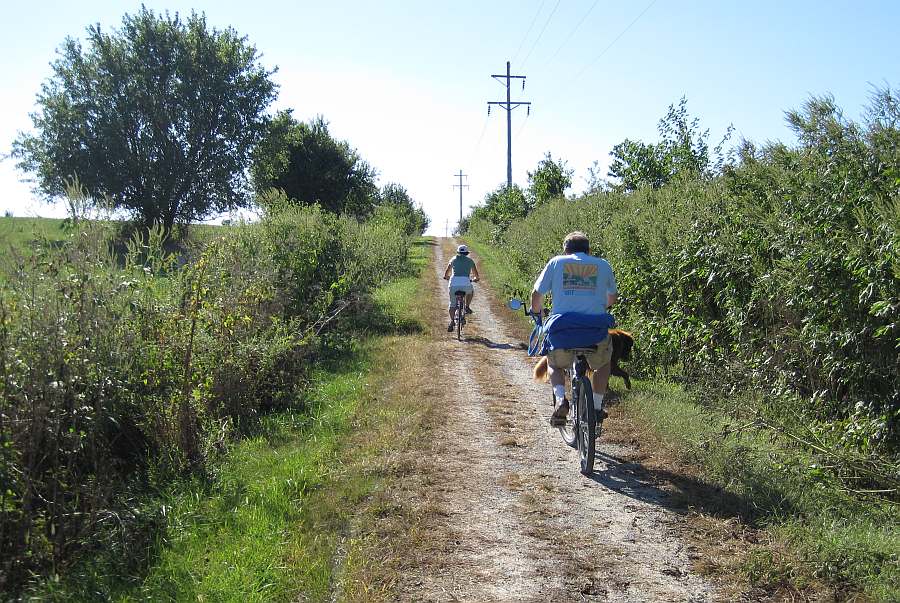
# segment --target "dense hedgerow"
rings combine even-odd
[[[321,335],[380,282],[404,269],[409,241],[400,217],[386,210],[364,224],[313,208],[296,209],[276,200],[261,222],[223,228],[203,244],[187,264],[166,252],[160,231],[131,239],[124,260],[111,251],[111,224],[84,223],[60,246],[39,246],[32,254],[12,262],[0,279],[0,549],[0,588],[11,594],[30,576],[61,572],[87,544],[121,552],[123,559],[140,559],[165,511],[138,502],[150,483],[160,485],[176,474],[209,472],[234,433],[251,426],[259,413],[298,404],[306,371],[321,350]]]
[[[549,257],[559,252],[563,236],[574,229],[586,231],[596,252],[610,260],[623,298],[616,316],[637,335],[643,368],[673,372],[704,388],[730,392],[748,388],[765,393],[764,405],[773,404],[769,412],[795,424],[816,425],[815,437],[862,451],[896,451],[900,436],[900,107],[891,92],[878,92],[863,125],[846,120],[830,99],[812,99],[802,111],[787,114],[800,142],[796,145],[771,144],[758,149],[745,142],[733,163],[713,177],[683,177],[656,190],[647,188],[633,193],[604,192],[572,200],[560,199],[512,222],[497,241],[495,224],[473,217],[467,235],[499,245],[520,277],[512,289],[526,289]]]

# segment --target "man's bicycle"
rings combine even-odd
[[[557,427],[564,442],[570,446],[577,448],[580,458],[581,472],[586,475],[592,474],[594,464],[596,439],[600,434],[601,425],[597,421],[597,413],[594,408],[591,382],[587,375],[589,366],[584,354],[591,353],[593,349],[578,348],[570,350],[576,354],[572,366],[565,369],[566,374],[571,385],[570,411],[566,418],[565,424]],[[552,393],[552,398],[554,409],[562,402]]]
[[[588,365],[585,354],[595,351],[595,348],[573,348],[575,356],[572,367],[564,369],[571,385],[570,411],[564,425],[558,427],[561,437],[566,444],[577,449],[579,453],[581,473],[587,475],[592,474],[596,449],[596,439],[600,434],[601,426],[597,421],[598,414],[593,405],[593,392],[590,380],[587,375]],[[536,356],[541,354],[545,334],[543,330],[543,317],[526,309],[525,313],[534,321],[534,327],[529,339],[528,356]],[[517,299],[511,299],[507,306],[514,310],[523,309],[524,303]],[[561,400],[557,400],[556,395],[552,393],[552,403],[555,411]]]

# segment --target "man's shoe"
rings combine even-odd
[[[455,324],[456,323],[452,322],[448,325],[447,330],[448,332],[452,332],[453,331],[455,327]]]
[[[550,419],[551,426],[558,427],[565,426],[567,417],[569,410],[569,404],[568,400],[564,398],[562,402],[554,411]]]
[[[468,314],[472,314],[473,312],[471,308],[467,306],[465,309],[465,313]]]

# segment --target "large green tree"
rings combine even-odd
[[[43,85],[37,97],[38,110],[32,115],[35,133],[20,134],[12,149],[20,168],[35,175],[36,189],[51,199],[63,196],[66,182],[76,178],[93,199],[105,198],[146,224],[158,223],[167,228],[243,205],[248,201],[246,175],[252,149],[265,132],[265,111],[275,96],[276,87],[270,78],[272,73],[259,64],[256,48],[231,28],[219,30],[207,26],[205,15],[193,13],[186,19],[141,8],[136,15],[124,15],[121,28],[107,33],[98,24],[88,28],[85,44],[67,37],[52,66],[53,74]]]
[[[421,235],[428,227],[430,220],[423,208],[412,199],[405,187],[397,183],[388,183],[380,190],[379,206],[395,212],[406,223],[406,234],[411,235]]]
[[[683,97],[677,106],[670,105],[666,115],[658,122],[659,141],[654,144],[627,139],[615,146],[610,154],[612,159],[607,175],[618,180],[614,188],[626,191],[632,191],[645,186],[659,188],[678,176],[695,177],[701,178],[712,175],[714,167],[712,163],[708,141],[709,130],[700,130],[698,119],[690,117],[687,111],[687,100]],[[714,154],[721,158],[721,149],[730,137],[731,127],[714,150]]]
[[[337,140],[330,134],[327,123],[321,115],[310,122],[298,122],[289,111],[282,111],[273,119],[267,136],[255,153],[252,172],[255,188],[259,193],[269,188],[282,188],[288,197],[303,204],[319,203],[326,210],[336,213],[345,213],[360,217],[368,216],[379,201],[379,192],[375,181],[377,173],[347,142]]]
[[[538,206],[552,199],[564,196],[566,190],[571,186],[574,170],[568,169],[566,160],[561,159],[554,161],[551,153],[547,152],[534,171],[528,173],[529,186],[527,192],[529,200],[534,207]]]

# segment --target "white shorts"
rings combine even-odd
[[[449,301],[448,309],[454,309],[456,306],[456,300],[455,295],[456,291],[462,291],[468,294],[474,294],[474,288],[469,277],[451,277],[449,287],[448,285]]]

